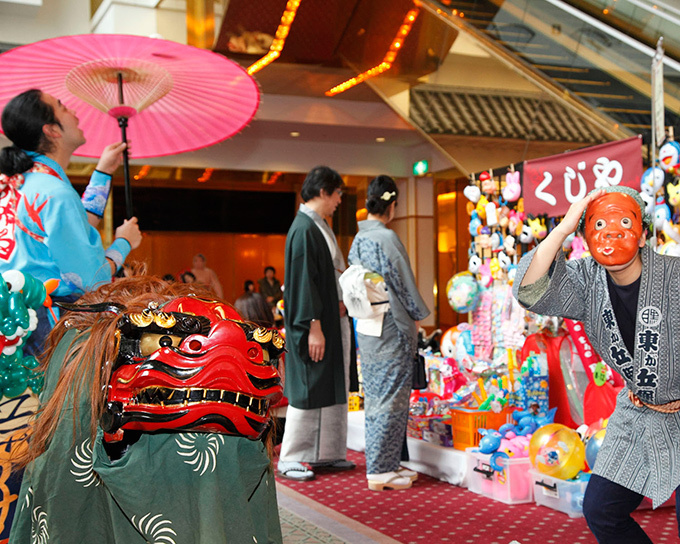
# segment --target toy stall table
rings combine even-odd
[[[467,460],[465,452],[410,437],[407,438],[410,461],[402,464],[408,468],[455,485],[466,486],[466,480]],[[364,411],[348,412],[348,430],[347,447],[355,451],[365,452],[365,442]]]

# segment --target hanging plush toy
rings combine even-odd
[[[515,236],[519,236],[521,234],[523,227],[523,222],[525,218],[525,214],[514,210],[511,210],[509,214],[508,221],[508,233]]]
[[[470,255],[468,263],[468,271],[473,274],[477,274],[482,264],[481,258],[475,253]]]
[[[491,259],[487,258],[484,262],[480,268],[479,273],[479,283],[482,287],[487,288],[491,286],[493,282],[493,277],[490,266]]]
[[[504,229],[508,228],[510,208],[504,205],[499,208],[498,213],[498,223],[501,228]]]
[[[502,250],[500,250],[496,256],[498,260],[500,266],[502,270],[507,271],[509,267],[512,263],[510,257]]]
[[[521,195],[520,174],[517,170],[513,172],[507,172],[505,180],[506,180],[506,184],[502,191],[503,199],[509,202],[516,202]]]
[[[661,254],[675,256],[680,256],[680,232],[678,232],[678,228],[674,224],[667,220],[663,224],[662,231],[665,238],[665,243],[657,250]]]
[[[479,235],[475,238],[475,242],[476,246],[483,250],[486,249],[491,249],[491,242],[488,227],[484,226],[481,230]]]
[[[498,222],[497,205],[494,201],[490,201],[486,206],[485,210],[486,212],[486,222],[489,227],[497,226]]]
[[[572,241],[571,248],[572,248],[571,252],[569,256],[569,260],[573,260],[582,258],[590,255],[586,248],[584,240],[579,236],[575,236]]]
[[[504,238],[503,245],[503,251],[509,256],[513,256],[516,254],[516,250],[515,246],[516,242],[516,237],[509,235]]]
[[[482,222],[479,217],[476,211],[473,211],[470,218],[469,227],[469,232],[472,237],[474,237],[478,235],[482,226]]]
[[[496,192],[496,183],[491,173],[486,171],[480,174],[479,178],[481,185],[481,192],[489,196],[493,196]]]
[[[491,258],[489,265],[489,270],[491,275],[493,279],[500,279],[501,277],[502,268],[499,260],[497,256]]]
[[[541,216],[534,217],[530,215],[527,219],[527,223],[531,229],[532,233],[534,239],[538,240],[542,240],[547,234],[547,228],[545,222],[545,218]]]
[[[520,243],[527,244],[534,242],[534,237],[532,229],[530,225],[522,223],[522,227],[521,232],[519,235],[519,239]]]
[[[665,178],[665,171],[658,167],[652,167],[654,168],[649,168],[643,172],[640,181],[641,192],[651,195],[655,195],[663,185]]]
[[[666,190],[668,197],[668,202],[671,206],[675,207],[680,204],[680,179],[676,184],[673,183],[668,183],[666,186]]]
[[[490,236],[490,247],[492,251],[496,251],[497,250],[501,247],[503,239],[499,232],[493,232]]]
[[[466,186],[463,192],[464,196],[471,202],[476,204],[478,202],[481,195],[481,192],[478,186],[473,184],[469,184],[471,185]]]
[[[479,200],[475,208],[479,217],[482,221],[486,221],[486,209],[489,202],[485,195],[481,195]]]
[[[656,201],[656,205],[654,213],[654,225],[657,231],[661,231],[663,227],[665,221],[669,221],[671,218],[671,211],[668,205],[667,205],[663,196],[659,196]]]
[[[670,141],[663,145],[659,150],[659,163],[661,167],[665,172],[676,173],[680,160],[680,145],[674,141]]]

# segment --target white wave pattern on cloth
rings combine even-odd
[[[32,499],[33,493],[33,488],[29,486],[22,505],[21,507],[22,509],[29,508]]]
[[[203,433],[194,433],[192,434],[180,434],[176,441],[179,447],[178,454],[183,457],[187,458],[184,462],[189,465],[193,466],[193,472],[199,472],[201,476],[206,473],[209,468],[211,473],[215,470],[220,447],[224,444],[224,436],[216,433],[207,434]]]
[[[135,527],[150,544],[176,544],[175,538],[177,534],[171,527],[172,523],[170,520],[162,519],[162,514],[157,514],[152,517],[152,513],[148,513],[138,520],[134,514],[130,520]]]
[[[42,506],[36,506],[33,510],[31,516],[31,544],[47,544],[49,541],[49,537],[47,513],[43,511]]]
[[[99,486],[101,481],[98,475],[93,469],[93,452],[90,440],[86,439],[79,446],[75,448],[74,457],[70,459],[74,469],[69,471],[75,478],[77,482],[82,483],[85,488],[92,486]]]

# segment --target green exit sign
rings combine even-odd
[[[421,176],[425,174],[429,171],[429,162],[426,160],[421,160],[413,163],[413,174],[417,176]]]

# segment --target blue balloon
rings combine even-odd
[[[588,465],[592,470],[595,464],[596,458],[603,441],[606,433],[606,429],[600,429],[592,436],[588,440],[585,447],[585,454],[586,460]]]

